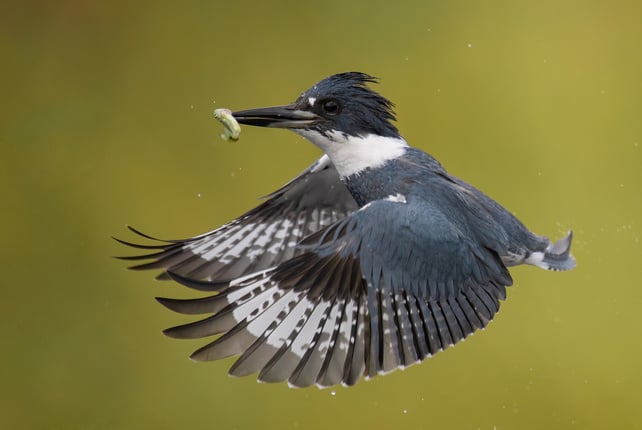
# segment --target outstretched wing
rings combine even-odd
[[[268,196],[266,201],[233,221],[215,230],[189,239],[163,241],[148,236],[130,227],[133,232],[147,239],[163,243],[152,245],[141,245],[117,239],[121,243],[140,249],[151,250],[148,254],[120,258],[128,260],[153,260],[129,268],[137,270],[150,269],[165,269],[186,277],[214,280],[228,280],[271,267],[298,255],[296,244],[305,237],[335,222],[357,209],[356,203],[340,179],[334,166],[325,154],[312,165],[289,183]],[[164,271],[158,278],[168,278]]]
[[[457,342],[489,322],[499,309],[499,300],[505,298],[505,286],[511,284],[510,275],[496,253],[463,236],[441,211],[426,201],[413,209],[403,208],[406,203],[381,200],[369,204],[334,224],[308,237],[301,245],[301,254],[272,268],[229,282],[213,282],[194,280],[169,272],[175,280],[192,288],[216,293],[208,297],[186,300],[159,298],[159,302],[172,310],[186,314],[213,314],[205,319],[166,330],[167,336],[179,338],[219,337],[193,354],[195,360],[214,360],[235,355],[241,355],[229,371],[232,375],[241,376],[259,372],[258,379],[268,382],[288,381],[293,386],[355,384],[362,375],[369,377],[413,364]],[[417,210],[429,217],[417,217]]]

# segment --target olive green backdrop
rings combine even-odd
[[[0,14],[0,182],[1,292],[0,427],[71,429],[343,429],[347,428],[496,429],[640,428],[641,424],[642,224],[642,3],[635,1],[435,1],[397,2],[304,1],[95,2],[71,1],[2,3]],[[131,240],[127,223],[159,237],[178,238],[205,232],[233,218],[303,169],[320,154],[316,148],[287,131],[245,128],[239,143],[224,143],[211,111],[216,107],[249,108],[290,102],[310,85],[331,73],[360,70],[382,78],[378,90],[398,104],[399,128],[410,143],[432,153],[454,174],[478,186],[517,214],[534,231],[556,238],[573,228],[577,270],[556,274],[529,267],[513,269],[515,284],[490,328],[422,364],[349,388],[296,390],[225,376],[232,361],[194,364],[186,357],[204,342],[170,340],[160,334],[163,328],[191,320],[165,310],[152,299],[156,296],[188,297],[191,293],[173,283],[153,281],[154,272],[126,272],[124,263],[110,257],[132,253],[109,238],[113,235]]]

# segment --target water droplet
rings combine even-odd
[[[408,410],[407,409],[403,409],[402,413],[403,411],[403,414],[407,414],[408,412]]]
[[[330,392],[331,396],[335,396],[336,394],[336,392],[334,391],[332,391]]]
[[[472,48],[473,44],[472,46],[472,43],[468,43],[467,46],[468,48]]]

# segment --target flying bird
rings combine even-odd
[[[178,313],[205,315],[204,319],[164,330],[167,336],[184,339],[213,337],[192,355],[193,360],[206,361],[238,356],[229,373],[237,377],[257,373],[260,382],[287,382],[294,387],[353,385],[363,376],[367,378],[411,365],[455,344],[490,323],[513,280],[506,267],[527,264],[554,271],[573,269],[575,262],[570,253],[572,233],[554,243],[529,231],[516,217],[479,190],[447,172],[434,157],[408,144],[394,125],[393,104],[368,86],[378,80],[364,73],[348,72],[324,78],[289,105],[238,111],[231,114],[240,124],[292,130],[323,150],[324,155],[287,184],[266,197],[260,205],[227,224],[205,234],[183,240],[160,241],[129,227],[134,232],[157,243],[145,245],[116,240],[149,253],[121,258],[141,261],[131,269],[162,269],[159,279],[170,279],[208,295],[197,299],[156,298],[161,304]]]

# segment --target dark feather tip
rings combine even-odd
[[[168,270],[166,273],[173,280],[179,283],[188,287],[199,291],[212,292],[218,292],[223,290],[229,285],[229,281],[213,281],[199,280],[186,277],[180,275],[174,272]]]

